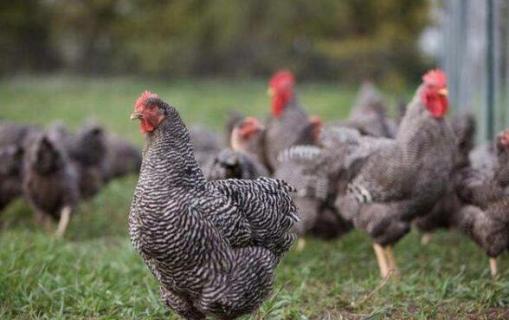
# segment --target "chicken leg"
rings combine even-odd
[[[380,245],[376,243],[373,243],[373,246],[375,253],[382,278],[386,278],[389,274],[389,267],[387,259],[384,248]]]
[[[299,252],[303,251],[303,248],[304,250],[306,244],[306,240],[302,237],[298,239],[297,245],[296,249],[298,253]]]
[[[490,257],[489,260],[490,269],[492,277],[495,278],[497,275],[498,274],[497,269],[497,260],[496,258]]]
[[[427,232],[423,234],[421,238],[421,245],[426,245],[430,243],[432,239],[432,234],[428,232]]]
[[[70,219],[71,211],[71,207],[67,206],[65,206],[61,211],[60,219],[58,225],[55,235],[59,238],[62,238],[68,226]]]
[[[399,275],[399,271],[397,265],[393,252],[392,246],[390,245],[389,245],[384,248],[384,249],[388,263],[389,273],[396,275]]]

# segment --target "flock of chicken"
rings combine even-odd
[[[90,121],[86,123],[73,135],[62,123],[55,123],[46,129],[31,125],[0,121],[0,210],[4,209],[11,201],[21,196],[29,203],[34,212],[36,221],[50,231],[53,227],[53,220],[58,220],[57,236],[63,236],[69,223],[72,213],[80,200],[92,198],[107,183],[113,179],[139,171],[142,159],[139,148],[119,137],[106,131],[103,127]]]
[[[309,115],[298,103],[294,89],[294,76],[288,71],[277,72],[268,83],[272,102],[271,114],[264,126],[258,119],[233,114],[227,126],[230,148],[221,148],[218,137],[202,129],[187,129],[176,109],[148,90],[137,99],[131,119],[139,120],[142,133],[146,136],[142,167],[132,203],[129,222],[132,243],[161,285],[161,298],[170,308],[186,319],[205,319],[208,314],[228,320],[257,309],[270,290],[274,268],[297,236],[309,234],[328,239],[338,237],[354,228],[365,231],[371,238],[382,277],[399,274],[392,247],[414,227],[427,235],[439,228],[457,228],[472,238],[489,255],[491,272],[496,275],[496,257],[509,247],[509,130],[500,133],[492,144],[474,147],[475,119],[469,115],[457,115],[446,119],[448,108],[446,75],[440,70],[431,70],[423,76],[423,80],[400,120],[393,120],[386,116],[383,99],[371,84],[364,85],[348,119],[340,123],[323,124],[319,118]],[[301,240],[298,247],[305,245]]]
[[[140,172],[129,215],[129,229],[131,241],[161,286],[161,296],[166,305],[186,319],[205,319],[208,314],[228,320],[256,310],[270,292],[274,271],[282,256],[299,236],[298,251],[304,246],[303,235],[311,235],[325,239],[337,238],[355,228],[366,232],[371,238],[382,277],[399,274],[392,247],[414,227],[423,233],[423,240],[428,241],[431,233],[438,228],[456,228],[471,237],[489,256],[492,275],[497,275],[496,257],[509,247],[509,130],[500,133],[491,144],[474,146],[476,123],[471,115],[455,115],[446,119],[448,108],[446,75],[440,70],[431,70],[423,76],[422,83],[399,119],[387,117],[384,99],[370,83],[363,85],[348,119],[341,122],[324,124],[319,117],[309,115],[297,102],[294,76],[288,71],[279,71],[270,79],[271,113],[265,124],[253,117],[232,114],[226,126],[228,148],[224,147],[219,136],[202,128],[186,128],[176,109],[148,90],[137,99],[131,119],[140,120],[140,128],[146,139],[143,156],[138,149],[94,124],[86,124],[74,135],[59,123],[46,129],[0,121],[0,209],[21,194],[32,205],[37,221],[50,229],[51,218],[59,220],[57,234],[62,235],[79,200],[91,197],[109,180],[133,172]]]

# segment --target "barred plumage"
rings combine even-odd
[[[272,117],[267,122],[267,128],[264,139],[266,161],[272,171],[278,166],[277,157],[280,152],[301,142],[298,140],[303,140],[302,134],[309,126],[309,116],[299,104],[294,97],[285,108],[280,117],[276,118]]]
[[[374,238],[375,242],[384,245],[389,245],[397,241],[409,231],[411,220],[429,212],[435,203],[445,192],[453,164],[454,135],[445,119],[438,119],[430,117],[428,112],[419,100],[419,93],[410,104],[395,140],[384,142],[380,148],[375,148],[374,152],[368,152],[368,156],[359,173],[352,181],[345,195],[339,197],[337,203],[341,212],[347,219],[351,219],[357,227],[365,230]]]
[[[435,204],[446,193],[454,162],[454,148],[455,140],[452,130],[444,117],[448,107],[445,74],[439,70],[432,70],[423,77],[423,82],[410,103],[394,140],[382,143],[383,147],[377,148],[357,165],[357,171],[344,193],[340,193],[336,201],[340,213],[357,228],[364,230],[372,238],[382,277],[390,276],[390,269],[397,270],[391,247],[409,232],[412,220],[430,212]]]
[[[161,297],[169,307],[186,319],[205,319],[205,315],[214,315],[224,319],[230,319],[254,311],[268,294],[272,285],[273,271],[283,253],[288,250],[295,236],[290,232],[295,220],[296,212],[290,194],[293,190],[284,182],[267,178],[252,180],[228,180],[206,181],[194,157],[189,133],[176,110],[155,96],[148,93],[137,102],[137,117],[141,118],[142,129],[146,130],[146,142],[140,176],[134,195],[129,216],[129,229],[132,243],[161,285]]]
[[[463,202],[467,204],[455,216],[455,224],[468,235],[491,257],[496,257],[509,248],[509,183],[507,175],[509,168],[509,140],[503,141],[505,135],[509,138],[509,129],[497,137],[497,141],[493,146],[492,153],[484,154],[491,162],[489,166],[484,165],[486,161],[474,157],[471,166],[465,170],[464,180],[460,181],[459,194]]]
[[[313,231],[314,235],[325,238],[332,238],[337,237],[347,232],[350,228],[348,223],[342,219],[333,207],[330,200],[334,194],[334,180],[338,173],[335,165],[332,165],[336,160],[332,153],[317,146],[294,146],[280,153],[278,160],[281,162],[274,174],[274,177],[285,180],[297,190],[295,201],[300,217],[300,222],[295,225],[295,232],[300,235]]]

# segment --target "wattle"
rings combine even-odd
[[[143,134],[147,133],[152,132],[155,128],[150,122],[144,119],[141,119],[140,122],[140,130]]]

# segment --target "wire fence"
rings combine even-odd
[[[479,125],[478,136],[479,140],[491,139],[496,133],[509,126],[509,0],[442,0],[435,3],[438,8],[440,28],[443,33],[440,60],[449,77],[449,88],[451,105],[456,112],[473,112],[477,117]]]

